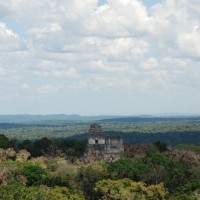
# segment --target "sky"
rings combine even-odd
[[[153,114],[168,114],[172,113],[183,114],[200,114],[200,0],[194,0],[85,0],[36,0],[32,1],[22,0],[0,0],[0,114],[58,114],[103,115],[130,115]]]

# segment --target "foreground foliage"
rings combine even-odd
[[[106,180],[102,180],[98,182],[97,182],[95,190],[104,197],[101,198],[106,200],[109,199],[118,200],[122,199],[139,200],[147,200],[145,199],[152,200],[164,200],[167,193],[163,184],[161,183],[157,185],[146,186],[144,183],[140,182],[135,182],[129,179],[125,179],[113,180],[108,179]]]
[[[86,143],[74,140],[56,140],[45,138],[35,141],[25,140],[15,146],[15,151],[25,148],[31,151],[34,156],[46,156],[45,159],[39,159],[33,163],[33,159],[25,161],[15,161],[12,157],[8,157],[8,160],[0,160],[0,200],[21,200],[25,199],[30,200],[69,200],[84,200],[96,200],[100,199],[109,200],[175,200],[200,200],[200,164],[199,146],[181,145],[169,151],[164,143],[160,142],[156,142],[157,150],[150,150],[139,156],[132,157],[127,154],[121,155],[121,158],[111,163],[102,160],[97,162],[91,162],[87,164],[81,162],[81,156],[84,152]],[[5,149],[13,144],[7,137],[1,136]],[[196,163],[192,159],[196,156]]]
[[[69,191],[69,189],[65,187],[61,187],[49,188],[44,186],[36,187],[26,187],[25,185],[14,183],[16,184],[11,184],[6,186],[4,185],[0,185],[0,199],[3,200],[82,200],[85,198],[81,195],[73,194]]]

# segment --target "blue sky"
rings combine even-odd
[[[200,2],[195,0],[109,0],[105,1],[89,0],[55,0],[48,3],[44,0],[35,0],[28,3],[24,0],[8,0],[0,2],[0,110],[0,114],[52,114],[57,113],[91,115],[125,115],[177,113],[182,114],[200,114],[200,13]]]
[[[143,0],[143,4],[148,7],[152,6],[158,3],[161,3],[163,1],[161,0]],[[102,5],[108,2],[106,1],[108,0],[99,0],[99,4]]]

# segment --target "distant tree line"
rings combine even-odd
[[[132,132],[128,133],[113,131],[105,131],[104,134],[107,135],[117,135],[122,137],[125,143],[130,144],[136,144],[153,143],[157,141],[160,141],[168,144],[168,145],[187,144],[194,144],[199,145],[200,143],[200,131],[180,132],[157,133],[144,133]],[[87,134],[79,134],[81,135],[76,135],[68,138],[71,138],[69,139],[83,140],[87,140]]]
[[[54,156],[57,154],[65,154],[66,156],[73,157],[80,157],[85,151],[87,143],[86,141],[82,141],[73,139],[50,139],[45,137],[35,141],[27,140],[21,141],[11,140],[4,135],[0,133],[0,148],[6,149],[8,148],[12,148],[17,151],[22,150],[20,149],[25,149],[31,153],[32,157],[35,157],[45,155],[50,155]]]

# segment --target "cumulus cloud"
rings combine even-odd
[[[200,23],[200,19],[199,14],[197,10],[200,6],[199,2],[191,0],[189,1],[182,0],[180,1],[168,0],[170,1],[164,1],[164,3],[153,7],[151,11],[155,22],[157,23],[160,28],[158,32],[158,36],[163,46],[164,50],[166,49],[169,51],[177,56],[189,57],[194,56],[199,56],[199,43],[200,27],[199,29]],[[167,45],[169,46],[167,49]]]
[[[199,57],[200,55],[200,25],[197,25],[195,30],[190,32],[183,33],[179,35],[177,43],[178,43],[180,50],[181,51],[186,55],[188,55],[192,57]]]
[[[1,62],[0,77],[8,87],[4,89],[5,93],[13,93],[12,84],[24,91],[32,91],[32,95],[39,94],[64,94],[68,91],[72,93],[79,91],[80,95],[84,92],[92,91],[95,97],[95,91],[107,91],[115,96],[124,90],[131,93],[126,96],[135,99],[134,94],[138,94],[139,99],[141,94],[162,96],[164,92],[179,97],[178,91],[182,91],[186,95],[188,91],[193,91],[194,87],[198,88],[200,84],[199,60],[200,56],[200,3],[195,0],[164,0],[149,7],[142,0],[108,0],[103,4],[99,5],[97,0],[54,0],[50,2],[45,0],[35,0],[28,3],[24,0],[9,0],[0,2],[0,56]],[[10,77],[9,81],[4,77]]]
[[[72,78],[78,76],[78,75],[75,69],[73,68],[69,68],[71,69],[60,71],[62,70],[53,70],[49,72],[45,71],[43,72],[42,76],[52,76],[58,78]],[[40,71],[36,71],[35,74],[39,76],[40,76]]]
[[[20,86],[22,90],[26,90],[30,88],[30,86],[28,84],[24,83],[22,84],[20,85],[22,86]]]
[[[19,50],[23,47],[22,45],[23,41],[21,41],[17,34],[12,31],[12,30],[7,27],[5,23],[0,22],[0,51],[15,51]]]
[[[0,77],[4,77],[6,74],[6,70],[4,68],[0,67]]]

